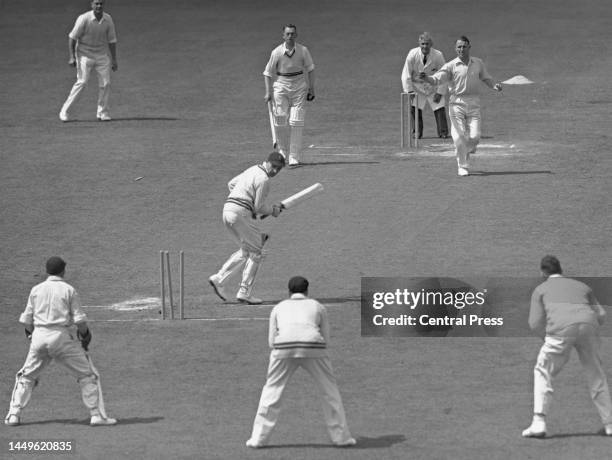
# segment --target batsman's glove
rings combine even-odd
[[[82,346],[85,351],[88,351],[88,347],[92,339],[92,335],[89,329],[88,329],[85,334],[81,334],[80,331],[77,331],[77,337],[80,341]]]
[[[282,204],[275,204],[272,209],[273,209],[272,213],[273,217],[278,217],[282,211],[283,207]]]
[[[307,98],[306,96],[307,101],[313,101],[315,99],[315,95],[313,93],[309,92],[308,91]]]

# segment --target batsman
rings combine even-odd
[[[283,27],[283,43],[273,50],[263,73],[265,80],[265,94],[264,99],[270,110],[275,147],[286,158],[288,149],[288,167],[295,167],[300,165],[300,156],[302,145],[302,135],[305,122],[305,100],[312,101],[315,97],[315,66],[309,51],[306,47],[296,42],[297,34],[297,27],[292,24],[288,24]]]
[[[262,300],[253,296],[252,291],[258,269],[264,258],[264,245],[269,236],[262,232],[257,224],[256,218],[270,216],[278,217],[283,207],[281,203],[271,205],[265,202],[269,191],[269,180],[277,175],[285,165],[285,158],[279,152],[271,152],[263,163],[250,167],[234,178],[228,183],[229,193],[223,208],[223,223],[235,241],[239,244],[240,248],[230,256],[217,273],[209,277],[209,283],[220,298],[225,301],[228,297],[224,289],[224,283],[231,275],[242,269],[242,279],[236,299],[240,302],[252,305],[261,304]]]

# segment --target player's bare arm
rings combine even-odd
[[[113,71],[117,71],[118,69],[118,65],[116,55],[116,43],[110,43],[108,44],[111,57],[111,67]]]
[[[267,76],[264,77],[265,81],[265,89],[264,102],[267,103],[271,101],[272,99],[271,95],[272,93],[272,78],[271,78]]]
[[[501,83],[500,82],[494,83],[495,82],[491,79],[484,79],[486,80],[482,80],[488,87],[498,92],[502,91],[503,88]]]
[[[68,42],[69,54],[69,59],[68,64],[72,67],[76,67],[76,40],[69,38]]]
[[[308,75],[309,87],[307,97],[307,101],[311,101],[315,99],[315,74],[314,70],[313,70],[308,73]]]

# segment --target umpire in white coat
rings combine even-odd
[[[562,269],[559,261],[556,257],[548,255],[543,258],[540,265],[542,273],[548,279],[535,289],[532,295],[529,317],[529,325],[532,330],[539,331],[545,328],[544,343],[540,350],[534,370],[534,413],[532,424],[521,433],[525,437],[546,437],[546,419],[551,403],[553,391],[553,380],[569,359],[571,351],[575,348],[587,379],[591,397],[603,422],[606,435],[612,435],[612,403],[606,376],[600,357],[600,349],[599,326],[605,321],[606,313],[595,297],[590,287],[580,281],[562,276]]]
[[[285,386],[293,374],[299,367],[303,367],[314,379],[321,395],[325,420],[330,438],[336,446],[342,447],[355,445],[356,441],[349,432],[343,405],[327,350],[330,330],[326,308],[315,300],[307,297],[309,283],[305,278],[297,276],[290,279],[288,285],[290,298],[279,303],[272,310],[269,321],[269,344],[271,351],[266,384],[263,388],[250,439],[246,443],[247,447],[258,448],[266,444],[280,414],[281,400]]]
[[[17,374],[9,410],[4,423],[9,426],[18,426],[21,422],[21,413],[28,403],[39,376],[47,365],[54,360],[64,365],[80,384],[83,402],[91,414],[90,422],[91,426],[104,425],[114,425],[116,420],[106,416],[102,405],[97,371],[93,369],[85,351],[91,340],[91,335],[76,290],[63,279],[66,264],[64,260],[58,257],[51,257],[46,261],[47,280],[32,288],[26,307],[19,320],[25,327],[26,336],[31,340],[30,349],[24,364]],[[70,327],[77,326],[77,339],[73,338]]]
[[[418,38],[419,46],[410,50],[406,58],[401,77],[403,92],[411,94],[411,121],[412,133],[415,134],[414,105],[418,105],[418,137],[422,139],[423,131],[423,122],[422,111],[428,102],[435,116],[438,137],[446,139],[449,135],[448,124],[446,114],[446,102],[448,91],[448,84],[441,84],[434,86],[425,82],[415,81],[421,71],[433,76],[444,64],[445,60],[442,52],[432,47],[433,41],[429,33],[424,31]]]

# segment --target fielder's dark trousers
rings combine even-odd
[[[442,107],[434,111],[435,121],[436,119],[437,133],[438,137],[442,138],[446,138],[449,134],[448,125],[445,108]],[[423,133],[423,120],[422,111],[420,108],[418,111],[418,122],[419,126],[418,133],[418,137],[422,139]],[[414,135],[415,131],[414,110],[413,106],[410,111],[411,121],[411,131]]]

